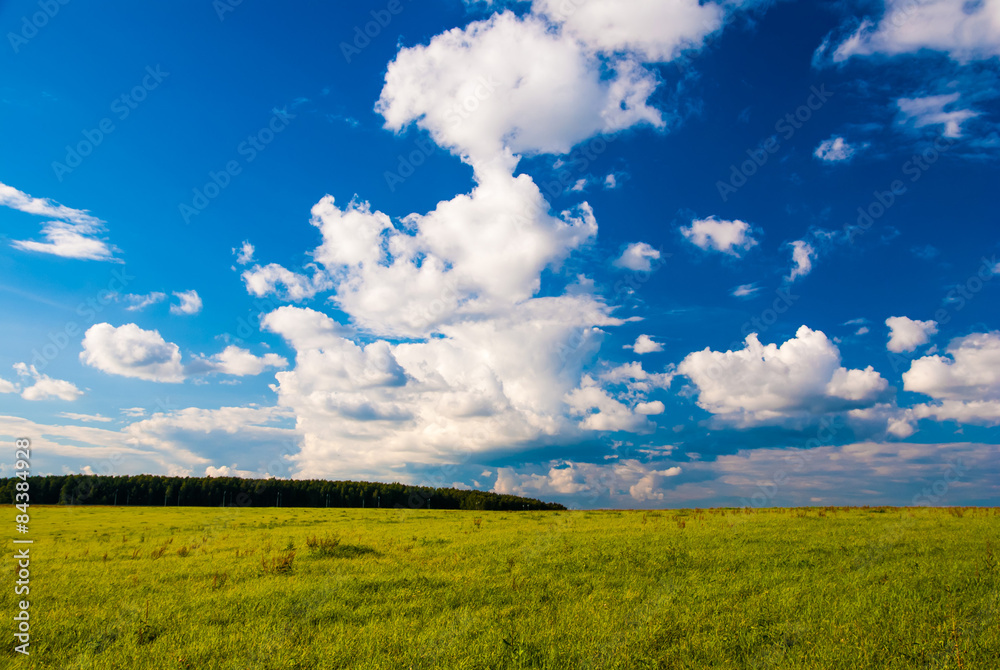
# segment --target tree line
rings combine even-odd
[[[427,487],[360,481],[249,479],[230,477],[176,477],[155,475],[113,476],[75,474],[28,477],[31,504],[152,506],[331,507],[491,510],[565,510],[563,505],[517,496],[472,490]],[[17,478],[8,478],[0,483],[0,504],[13,504]]]

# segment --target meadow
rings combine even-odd
[[[13,653],[11,614],[16,606],[12,577],[2,591],[6,625],[3,667],[70,669],[224,668],[228,669],[747,668],[1000,668],[1000,510],[984,508],[834,508],[743,510],[496,512],[366,509],[31,506],[31,655]],[[8,576],[17,571],[10,548],[4,555]]]

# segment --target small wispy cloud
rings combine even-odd
[[[155,304],[162,301],[166,298],[166,294],[161,292],[152,292],[148,294],[127,294],[122,299],[131,304],[125,308],[128,311],[139,311],[150,305]]]
[[[821,142],[814,151],[814,156],[819,159],[825,162],[841,162],[848,161],[854,157],[859,149],[858,146],[849,144],[842,136],[834,136]]]
[[[254,257],[255,247],[248,241],[244,241],[239,248],[233,248],[232,253],[237,256],[236,262],[241,265],[246,265],[254,261]]]
[[[802,240],[797,240],[789,244],[792,248],[792,267],[790,273],[784,278],[789,282],[794,282],[799,278],[808,275],[812,269],[812,262],[816,255],[816,251],[812,245]]]
[[[73,420],[87,422],[111,422],[112,418],[97,414],[92,415],[68,412],[63,412],[58,416]]]
[[[613,263],[616,267],[628,269],[639,272],[648,272],[652,270],[652,261],[661,259],[661,252],[645,242],[637,242],[629,244],[618,258]]]
[[[745,298],[750,297],[758,293],[762,289],[755,283],[739,285],[731,290],[730,295],[739,298]]]
[[[199,313],[202,308],[202,301],[196,290],[191,290],[187,291],[176,291],[172,294],[181,301],[177,304],[172,304],[170,308],[170,313],[177,315],[193,315]]]
[[[104,231],[105,222],[83,210],[70,208],[45,198],[35,198],[11,186],[0,183],[0,205],[26,213],[52,219],[42,224],[42,234],[46,241],[24,240],[12,240],[11,245],[15,248],[25,251],[48,254],[72,259],[113,261],[116,249],[95,235]]]

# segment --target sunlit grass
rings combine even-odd
[[[698,510],[650,512],[483,512],[337,509],[32,507],[31,657],[17,659],[17,667],[60,668],[846,668],[1000,668],[1000,569],[996,555],[1000,516],[997,509],[922,509]],[[4,612],[14,612],[13,587],[3,590]],[[0,654],[13,660],[13,641]],[[11,575],[13,550],[5,557]]]

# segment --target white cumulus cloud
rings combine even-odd
[[[560,0],[535,0],[531,6],[535,13],[544,15],[562,26],[563,30],[594,50],[608,54],[631,53],[644,62],[664,62],[674,59],[684,50],[700,47],[707,36],[722,28],[725,12],[720,4],[695,0],[674,0],[670,2],[659,0],[575,0],[571,3]]]
[[[896,353],[911,352],[930,341],[930,337],[938,332],[937,324],[934,320],[924,321],[914,320],[904,316],[887,318],[885,324],[891,329],[887,346],[888,351]]]
[[[624,268],[639,272],[648,272],[652,271],[652,261],[660,260],[661,252],[645,242],[637,242],[629,244],[618,258],[612,263],[617,267]]]
[[[814,151],[814,156],[826,162],[839,162],[846,161],[852,158],[856,152],[856,148],[850,144],[842,136],[835,136],[821,142]]]
[[[644,122],[657,128],[665,125],[662,114],[646,102],[657,86],[657,76],[629,57],[602,59],[568,30],[553,30],[547,21],[531,14],[522,17],[506,12],[434,36],[427,45],[402,48],[388,67],[384,87],[376,108],[386,119],[386,127],[397,132],[412,122],[429,132],[435,142],[476,165],[505,154],[564,153],[593,134],[615,132]]]
[[[918,418],[931,417],[937,420],[953,419],[965,423],[992,425],[1000,424],[1000,332],[976,333],[951,340],[945,355],[926,356],[915,360],[902,376],[905,390],[926,394],[938,402],[914,406],[913,413]]]
[[[255,376],[270,368],[282,369],[288,366],[288,360],[272,352],[259,357],[246,350],[231,344],[221,352],[209,357],[198,357],[186,367],[187,374],[214,372],[234,376]]]
[[[837,46],[833,54],[833,60],[839,62],[854,56],[866,56],[874,54],[897,55],[927,49],[943,52],[958,62],[986,59],[1000,54],[1000,0],[983,0],[973,3],[962,0],[886,0],[884,13],[878,23],[866,18],[857,30]]]
[[[652,340],[650,336],[645,334],[640,334],[633,345],[625,345],[625,348],[631,348],[637,354],[643,354],[663,351],[662,345]]]
[[[202,300],[196,290],[178,291],[172,293],[180,302],[170,306],[170,313],[177,315],[193,315],[199,313],[202,308]]]
[[[691,221],[691,225],[680,229],[683,236],[694,245],[706,251],[715,251],[738,257],[759,243],[753,238],[751,226],[742,220],[720,220],[715,217],[709,217],[705,219]]]
[[[74,401],[84,393],[73,384],[64,380],[54,379],[44,374],[38,372],[35,366],[17,362],[13,367],[22,378],[31,380],[31,385],[25,385],[21,391],[21,397],[30,401],[57,399],[68,401]]]
[[[792,267],[789,274],[785,278],[786,281],[793,282],[799,278],[808,275],[812,269],[812,262],[816,255],[816,251],[812,245],[802,240],[796,240],[789,245],[792,247]]]
[[[241,265],[246,265],[253,262],[255,249],[253,245],[248,241],[244,241],[239,248],[233,248],[232,251],[235,256],[236,254],[236,262]]]
[[[689,377],[698,392],[697,405],[727,421],[739,424],[752,424],[798,416],[843,410],[873,404],[887,388],[888,383],[870,366],[862,370],[842,368],[839,350],[823,333],[801,325],[794,337],[780,345],[761,343],[756,334],[749,335],[742,350],[721,352],[708,349],[690,354],[677,366],[677,373]]]
[[[314,271],[312,277],[293,272],[274,262],[263,267],[256,265],[242,273],[242,278],[249,293],[258,297],[273,295],[281,299],[296,302],[311,298],[318,293],[330,289],[333,284],[325,274],[313,265],[306,266]]]
[[[108,373],[128,377],[164,382],[181,382],[184,378],[180,349],[176,344],[165,341],[157,330],[144,330],[132,322],[116,328],[107,322],[91,326],[85,333],[80,359],[85,364]]]
[[[157,330],[145,330],[133,323],[115,327],[107,323],[93,325],[85,332],[80,360],[85,364],[111,374],[157,382],[179,383],[190,377],[215,373],[232,376],[251,376],[260,374],[269,368],[283,369],[289,364],[285,358],[273,353],[257,356],[245,349],[232,345],[226,347],[222,352],[209,356],[197,355],[187,364],[182,364],[182,353],[178,344],[166,341]],[[143,412],[140,407],[122,411],[132,416],[141,416]]]
[[[651,432],[655,426],[644,416],[657,412],[640,412],[613,397],[592,378],[585,375],[579,387],[567,394],[566,399],[572,415],[582,417],[580,427],[587,430],[605,431]]]
[[[400,49],[388,67],[376,109],[392,132],[415,126],[474,168],[472,189],[395,220],[359,196],[343,204],[328,195],[314,205],[310,222],[321,234],[310,277],[274,264],[242,272],[249,293],[301,300],[328,289],[339,320],[313,309],[285,305],[265,315],[261,327],[282,337],[295,352],[294,365],[275,374],[279,406],[294,414],[303,446],[293,458],[297,471],[328,476],[390,476],[405,464],[449,464],[478,453],[528,449],[542,444],[573,443],[596,431],[651,431],[662,404],[645,396],[653,389],[668,387],[673,372],[647,373],[638,365],[618,373],[619,380],[589,374],[606,329],[623,324],[585,275],[570,276],[567,260],[597,237],[598,223],[588,202],[557,213],[528,174],[515,174],[520,156],[566,153],[586,139],[639,126],[664,130],[670,112],[651,105],[661,76],[644,65],[701,45],[706,35],[723,27],[721,5],[687,0],[673,3],[588,1],[572,15],[557,14],[558,6],[541,3],[522,15],[506,11],[432,37],[426,43]],[[640,243],[623,255],[622,267],[649,271],[660,252]],[[543,290],[542,275],[553,279]]]

